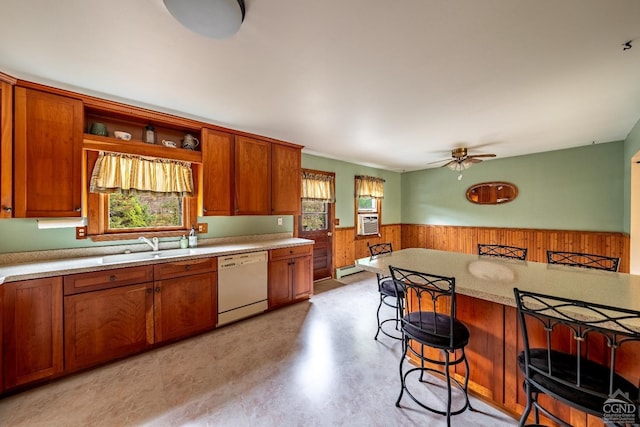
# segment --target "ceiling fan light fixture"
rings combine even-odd
[[[244,19],[245,13],[245,6],[243,0],[163,0],[166,7],[174,18],[187,28],[199,34],[210,38],[221,39],[230,37],[238,31]]]

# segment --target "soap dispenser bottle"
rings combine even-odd
[[[187,248],[188,248],[188,240],[186,236],[187,235],[183,235],[180,240],[180,248],[184,249]]]

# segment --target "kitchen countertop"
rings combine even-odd
[[[266,240],[260,239],[253,241],[244,239],[236,242],[226,240],[219,243],[207,244],[200,244],[195,248],[190,248],[187,254],[168,256],[157,259],[136,259],[105,264],[104,260],[114,256],[114,254],[58,259],[53,259],[4,265],[0,265],[0,284],[15,281],[103,270],[134,266],[217,256],[221,256],[299,246],[314,244],[313,240],[289,237]],[[173,249],[162,249],[158,252],[180,252]],[[123,254],[126,246],[118,253]],[[150,253],[152,251],[142,251]]]

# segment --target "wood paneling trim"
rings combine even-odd
[[[385,242],[391,242],[394,250],[401,250],[401,232],[402,226],[399,224],[391,224],[387,225],[381,225],[380,230],[380,236],[368,236],[365,238],[356,238],[356,231],[355,227],[350,227],[336,228],[334,234],[335,252],[334,254],[335,268],[337,268],[354,264],[356,259],[369,256],[368,244],[375,244]]]
[[[13,88],[11,84],[2,81],[2,75],[0,72],[0,218],[11,218],[13,207],[13,193],[12,189],[13,175]]]
[[[567,230],[526,229],[514,228],[474,227],[403,224],[401,239],[403,248],[416,247],[450,251],[473,254],[477,253],[477,243],[509,245],[528,248],[528,260],[538,262],[546,262],[546,250],[568,251],[590,253],[620,258],[619,272],[629,272],[630,240],[627,234],[616,232],[602,232]]]

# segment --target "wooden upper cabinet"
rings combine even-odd
[[[81,173],[83,126],[83,104],[80,100],[17,86],[14,91],[15,112],[14,177],[14,217],[77,217],[81,215],[81,198],[82,182]]]
[[[264,141],[238,136],[235,143],[235,215],[271,215],[271,143]]]
[[[274,143],[272,146],[272,153],[271,204],[272,214],[284,214],[299,215],[301,210],[301,149],[297,147],[292,147]]]
[[[9,218],[12,216],[13,204],[12,200],[13,164],[13,153],[12,149],[13,143],[12,139],[13,131],[13,86],[6,82],[0,80],[0,218]]]
[[[204,128],[202,132],[203,184],[203,212],[204,216],[215,215],[232,215],[234,211],[233,205],[234,163],[234,135],[210,129]]]
[[[3,311],[4,365],[5,385],[6,389],[59,375],[63,370],[63,362],[62,277],[47,278],[5,283],[3,287],[4,295]]]

